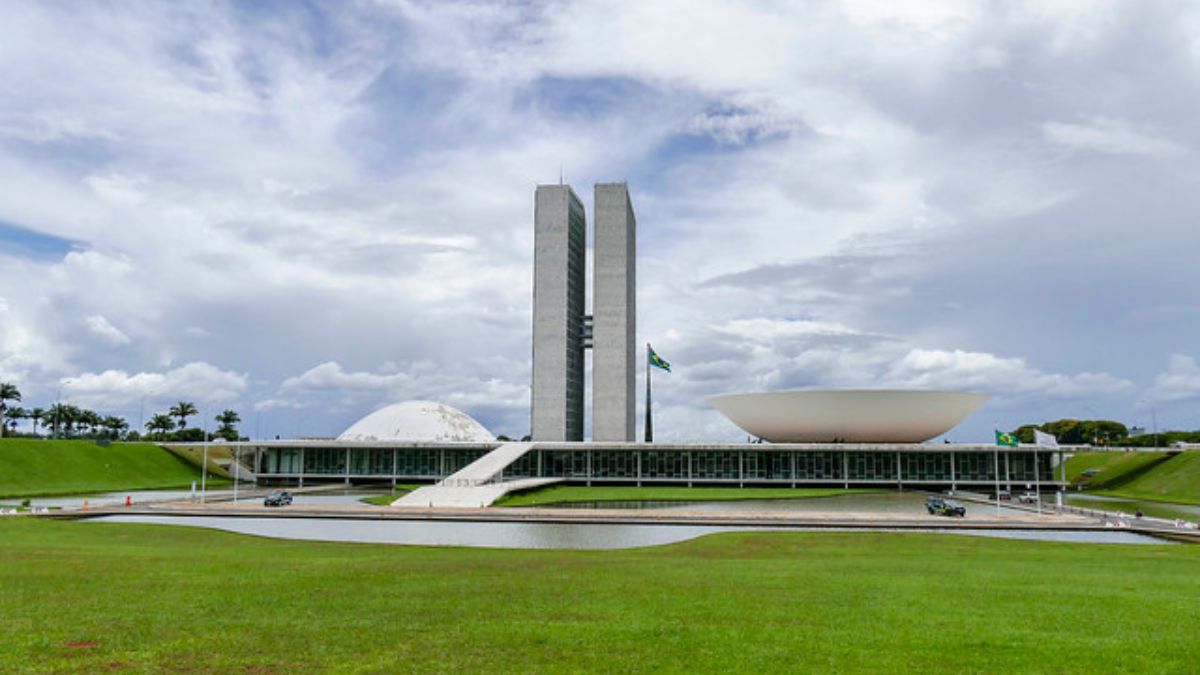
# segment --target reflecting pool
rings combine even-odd
[[[442,546],[536,549],[581,549],[594,550],[645,547],[679,542],[714,533],[734,531],[852,531],[827,528],[764,528],[691,525],[585,524],[437,521],[365,520],[308,518],[272,518],[119,515],[97,518],[86,522],[161,524],[212,528],[237,533],[275,538],[325,541]],[[915,531],[925,532],[1064,542],[1118,544],[1164,544],[1169,542],[1130,532],[1108,531],[1073,531],[944,529],[930,528]],[[878,528],[871,531],[901,532],[894,528]]]

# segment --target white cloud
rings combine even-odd
[[[280,391],[365,391],[380,392],[402,387],[412,380],[404,373],[387,375],[365,372],[345,372],[337,362],[327,362],[311,368],[298,376],[288,378],[281,384]]]
[[[1192,312],[1159,319],[1150,339],[1114,322],[1092,299],[1188,306],[1195,273],[1177,264],[1173,285],[1155,283],[1164,266],[1137,267],[1137,261],[1173,259],[1200,245],[1189,216],[1199,207],[1182,177],[1195,173],[1197,131],[1186,113],[1158,102],[1196,98],[1183,40],[1159,39],[1200,14],[1177,5],[1149,11],[1122,3],[856,2],[767,6],[710,2],[621,3],[589,0],[546,4],[365,3],[321,13],[293,3],[250,12],[240,5],[24,5],[0,26],[0,171],[0,222],[75,243],[82,249],[37,259],[2,258],[0,280],[9,310],[0,314],[0,373],[49,396],[64,375],[118,392],[150,390],[179,363],[201,364],[243,380],[213,385],[265,410],[297,408],[331,428],[391,399],[425,397],[489,408],[507,432],[527,425],[532,186],[557,179],[560,165],[585,199],[591,180],[629,180],[639,218],[640,331],[681,365],[659,400],[692,430],[710,429],[701,400],[714,390],[794,386],[874,386],[890,382],[989,388],[1027,399],[1118,396],[1131,380],[1148,381],[1196,328]],[[1071,321],[1039,336],[985,318],[1000,305],[1042,321],[1074,308]],[[1108,156],[1174,158],[1160,173],[1136,172]],[[762,269],[771,280],[703,287],[700,280]],[[868,252],[880,261],[859,266],[845,260]],[[1039,269],[1029,251],[1054,258]]]
[[[1085,150],[1109,155],[1160,158],[1174,157],[1187,152],[1183,146],[1161,137],[1148,129],[1140,128],[1124,120],[1101,117],[1094,117],[1082,123],[1046,122],[1041,127],[1043,137],[1052,142],[1076,150]]]
[[[1148,393],[1148,397],[1151,401],[1172,402],[1188,400],[1200,398],[1200,366],[1193,357],[1180,354],[1175,354],[1170,357],[1167,370],[1156,377]]]
[[[83,405],[107,409],[130,404],[144,397],[159,400],[165,399],[220,403],[236,400],[246,390],[247,380],[245,375],[222,370],[205,362],[195,362],[164,372],[141,372],[130,374],[121,370],[109,370],[97,373],[86,373],[61,380],[61,389],[64,400]]]
[[[1024,359],[999,357],[993,354],[952,350],[911,349],[890,368],[885,376],[886,381],[908,387],[962,389],[976,389],[1010,397],[1016,395],[1047,397],[1100,396],[1133,391],[1137,386],[1132,382],[1103,373],[1083,373],[1072,375],[1046,373],[1030,366]]]
[[[85,318],[85,324],[91,332],[110,344],[114,346],[119,346],[128,344],[132,341],[126,334],[111,324],[103,315],[92,315]]]

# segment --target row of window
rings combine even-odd
[[[1029,482],[1035,479],[1053,480],[1050,453],[1041,454],[1036,471],[1033,456],[1027,453],[905,453],[860,451],[840,452],[830,451],[646,450],[624,451],[602,450],[539,450],[530,452],[505,469],[505,477],[557,477],[583,479],[777,480],[782,481],[828,480],[981,481]],[[482,456],[485,450],[450,448],[391,449],[387,448],[269,448],[259,455],[259,471],[264,474],[355,475],[398,476],[436,478],[452,474]]]

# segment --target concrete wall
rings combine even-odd
[[[595,184],[595,232],[593,288],[593,345],[592,385],[593,399],[592,438],[596,441],[633,441],[635,433],[636,309],[636,221],[626,184],[622,183]]]
[[[533,318],[532,437],[538,441],[577,441],[583,438],[583,407],[584,363],[582,341],[582,320],[584,311],[586,227],[583,205],[570,187],[563,185],[537,186],[535,197],[535,241]]]

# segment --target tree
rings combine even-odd
[[[8,421],[10,433],[15,433],[17,425],[19,420],[28,418],[28,414],[26,410],[21,407],[13,407],[7,411],[6,417]]]
[[[1013,432],[1021,443],[1034,443],[1034,429],[1054,435],[1059,443],[1065,445],[1083,445],[1090,444],[1103,445],[1127,441],[1128,429],[1123,423],[1107,420],[1089,420],[1062,419],[1044,423],[1040,425],[1028,424],[1021,426]]]
[[[77,420],[82,411],[75,406],[61,403],[57,403],[49,410],[49,417],[51,421],[51,427],[55,437],[63,434],[70,436]]]
[[[239,433],[235,425],[241,422],[240,416],[235,410],[227,409],[220,413],[214,418],[220,425],[216,431],[215,435],[227,441],[236,441],[239,437]]]
[[[106,416],[102,422],[102,426],[110,433],[110,437],[114,440],[120,438],[122,432],[128,429],[128,424],[123,418],[116,416]]]
[[[198,410],[192,402],[180,402],[171,407],[168,414],[179,419],[179,429],[186,429],[186,421],[187,417],[198,414]]]
[[[5,418],[8,407],[8,401],[17,402],[21,401],[21,394],[15,384],[4,382],[0,384],[0,437],[4,437],[6,428]]]
[[[27,416],[33,421],[33,432],[35,436],[37,435],[39,423],[43,418],[47,416],[47,411],[39,407],[33,407]]]
[[[103,424],[103,417],[94,411],[85,409],[80,411],[77,417],[77,422],[81,427],[85,427],[88,432],[94,434]]]
[[[145,425],[146,429],[153,434],[157,431],[157,437],[161,439],[166,433],[174,429],[176,425],[173,418],[167,414],[155,414]]]

